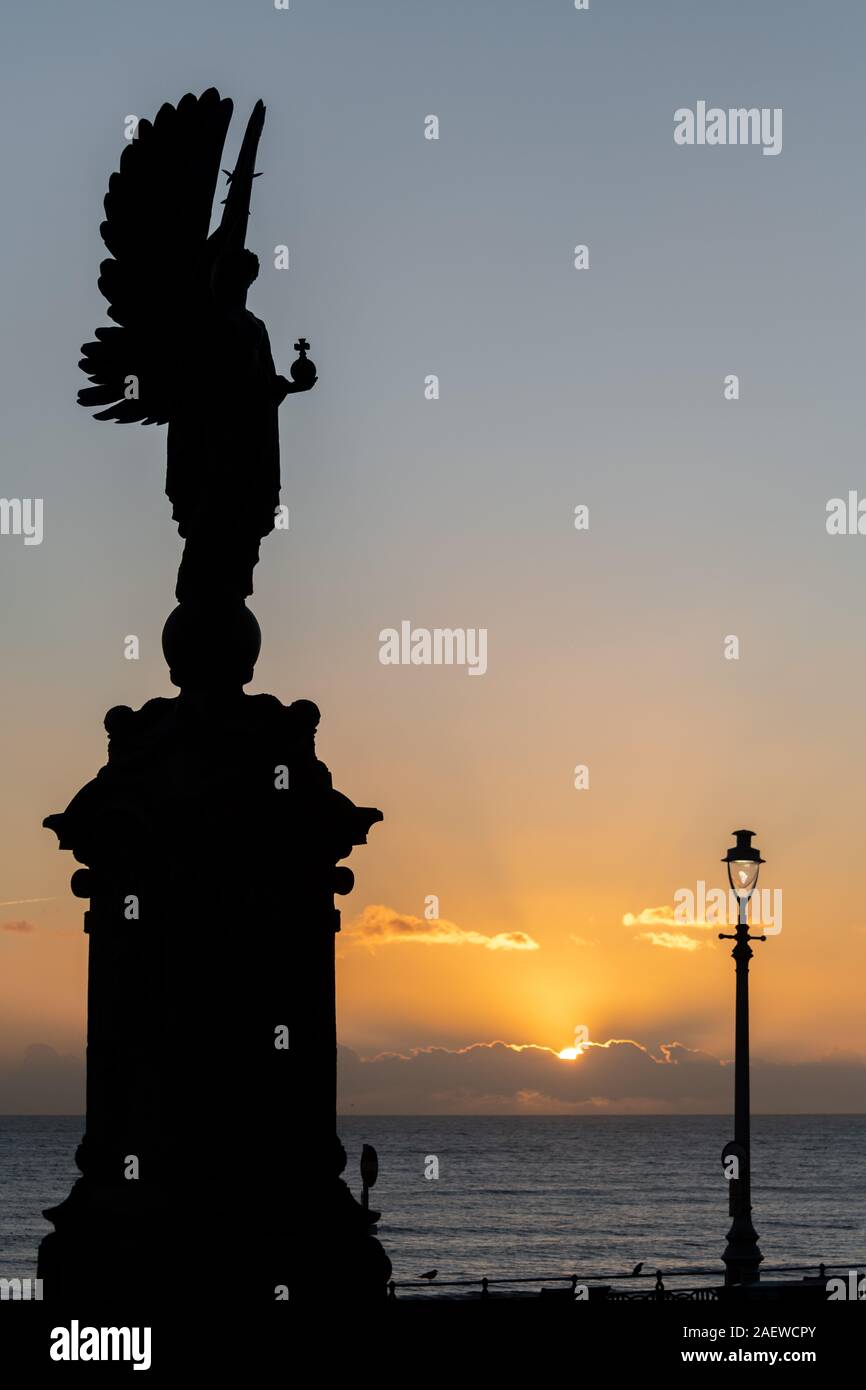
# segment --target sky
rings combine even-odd
[[[44,500],[43,543],[0,535],[3,718],[0,733],[0,1112],[80,1109],[87,944],[68,881],[74,865],[40,821],[63,807],[105,760],[104,711],[172,692],[159,644],[181,550],[164,493],[165,430],[100,424],[76,406],[79,347],[107,317],[97,285],[103,193],[124,145],[125,120],[212,85],[235,100],[227,168],[255,99],[267,104],[248,242],[263,262],[249,305],[267,323],[279,371],[306,334],[320,382],[281,407],[283,492],[291,527],[265,541],[252,604],[265,638],[251,691],[315,700],[323,714],[317,746],[342,791],[386,816],[351,862],[357,880],[336,946],[343,1108],[372,1111],[725,1110],[732,1090],[733,965],[713,923],[675,921],[677,893],[725,886],[722,858],[734,827],[750,826],[766,860],[760,883],[783,895],[782,930],[756,946],[751,979],[756,1109],[866,1111],[864,852],[862,840],[865,537],[827,534],[827,502],[866,489],[863,457],[863,7],[845,2],[592,0],[584,13],[565,0],[502,5],[490,0],[293,0],[285,12],[262,0],[87,0],[78,7],[7,5],[0,21],[0,113],[4,176],[1,495]],[[698,104],[783,110],[783,150],[675,144],[675,111]],[[487,631],[487,669],[381,664],[380,632],[404,623]],[[140,637],[140,660],[124,658],[126,635]],[[290,269],[274,268],[274,247],[290,247]],[[574,269],[574,246],[589,246],[589,268]],[[739,400],[724,398],[728,375],[739,377]],[[590,1041],[568,1058],[578,1028]]]

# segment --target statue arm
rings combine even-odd
[[[269,337],[265,325],[259,320],[255,320],[258,325],[261,336],[261,354],[273,382],[273,394],[276,405],[280,405],[287,395],[310,390],[317,382],[317,373],[315,364],[307,358],[306,351],[309,345],[303,337],[295,346],[301,353],[291,367],[292,381],[277,373],[273,360]]]
[[[313,376],[311,380],[304,380],[300,382],[291,382],[282,376],[276,376],[276,382],[277,404],[280,404],[285,397],[289,394],[310,390],[316,383],[317,377]]]

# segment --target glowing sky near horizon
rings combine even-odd
[[[866,484],[863,462],[862,53],[866,12],[847,1],[795,12],[763,0],[697,7],[683,0],[593,6],[583,15],[561,0],[517,6],[297,0],[286,13],[233,0],[66,5],[53,0],[0,18],[0,109],[5,175],[0,494],[45,498],[45,539],[38,548],[0,537],[3,719],[0,729],[0,1064],[37,1042],[77,1056],[83,1049],[87,941],[67,882],[75,865],[41,826],[103,763],[105,709],[172,693],[158,645],[180,555],[164,488],[165,431],[100,425],[76,406],[78,348],[106,318],[96,286],[102,196],[122,148],[123,119],[212,84],[235,99],[231,154],[255,98],[268,104],[249,238],[264,266],[249,303],[267,322],[279,371],[305,333],[321,376],[315,391],[282,406],[283,494],[292,528],[265,541],[252,604],[265,636],[253,690],[314,699],[324,713],[318,747],[341,791],[386,815],[351,861],[357,881],[337,944],[340,1038],[361,1054],[502,1040],[564,1051],[582,1024],[593,1041],[679,1042],[727,1058],[732,1050],[733,963],[712,930],[622,921],[671,906],[677,889],[726,885],[721,861],[734,827],[752,826],[767,861],[761,882],[784,891],[784,931],[754,949],[753,1052],[783,1062],[865,1051],[862,996],[866,951],[863,838],[866,538],[827,536],[825,503]],[[785,108],[783,153],[674,146],[673,111],[698,100]],[[488,671],[476,680],[457,668],[382,666],[377,634],[406,620],[421,626],[486,627]],[[364,930],[376,906],[415,933]],[[450,928],[424,941],[428,895]],[[270,247],[290,245],[291,271],[270,269]],[[725,373],[741,375],[741,401],[722,401]],[[573,270],[575,243],[591,245],[591,270]],[[125,634],[141,636],[141,661],[123,660]],[[426,113],[440,115],[440,141],[423,140]],[[424,400],[426,374],[440,375],[441,400]],[[576,504],[590,506],[590,531],[572,527]],[[238,924],[233,950],[250,950],[251,924]],[[590,790],[574,790],[575,764],[589,765]],[[728,633],[741,639],[740,661],[722,658]]]

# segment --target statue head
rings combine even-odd
[[[259,274],[259,261],[257,255],[245,248],[231,248],[216,257],[211,272],[211,286],[214,297],[218,302],[229,307],[245,303],[247,291]]]

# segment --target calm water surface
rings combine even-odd
[[[350,1158],[346,1178],[359,1196],[358,1163],[362,1142],[373,1143],[379,1152],[380,1174],[371,1203],[383,1213],[378,1232],[392,1259],[395,1279],[410,1279],[435,1266],[441,1278],[617,1271],[644,1260],[649,1268],[716,1264],[727,1228],[727,1192],[719,1156],[732,1131],[729,1117],[355,1117],[341,1119],[340,1130]],[[766,1265],[866,1260],[866,1116],[753,1118],[753,1204]],[[40,1212],[65,1197],[77,1173],[72,1158],[83,1128],[81,1117],[5,1117],[0,1117],[0,1277],[34,1277],[38,1241],[49,1229]],[[438,1158],[439,1179],[424,1178],[427,1156]]]

